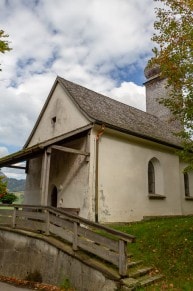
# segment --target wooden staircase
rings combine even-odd
[[[155,283],[163,278],[156,270],[150,267],[144,267],[142,261],[137,261],[133,260],[132,256],[128,254],[127,243],[135,243],[135,237],[131,235],[120,232],[93,222],[63,210],[51,207],[26,205],[6,205],[6,209],[3,205],[0,205],[0,227],[9,227],[13,230],[23,230],[30,231],[34,233],[41,233],[47,241],[54,240],[57,246],[59,242],[68,244],[71,250],[70,253],[77,257],[80,256],[80,259],[87,262],[92,262],[92,265],[98,268],[116,281],[121,288],[121,290],[136,290]]]

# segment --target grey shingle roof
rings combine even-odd
[[[99,123],[103,123],[111,127],[114,127],[122,131],[125,131],[129,133],[149,139],[176,146],[180,147],[180,142],[178,138],[173,134],[171,129],[167,123],[160,121],[157,117],[122,103],[81,86],[66,80],[58,76],[58,81],[62,84],[72,97],[76,103],[85,114],[93,120]]]

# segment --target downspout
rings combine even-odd
[[[98,179],[99,173],[99,144],[100,138],[103,134],[105,129],[105,126],[104,123],[101,127],[101,128],[98,132],[96,136],[96,161],[95,178],[95,222],[99,223],[98,222],[98,203],[99,193],[98,195],[99,187]]]

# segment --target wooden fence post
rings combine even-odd
[[[16,207],[14,207],[13,211],[12,224],[12,228],[15,228],[16,222],[16,212],[18,208]]]
[[[72,246],[74,251],[77,251],[78,249],[78,223],[76,222],[74,222],[73,227],[73,246]]]
[[[119,274],[122,276],[126,276],[127,274],[127,262],[128,258],[127,257],[127,242],[121,239],[119,239]]]

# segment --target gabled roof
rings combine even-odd
[[[127,132],[131,134],[162,143],[179,147],[181,146],[179,138],[178,138],[173,134],[172,130],[167,123],[160,120],[155,116],[122,103],[98,93],[76,84],[66,80],[60,77],[56,77],[58,81],[71,96],[74,100],[83,113],[90,119],[96,122],[96,123],[105,124],[110,127],[118,130]]]
[[[34,133],[38,125],[50,99],[55,88],[58,83],[63,87],[65,91],[71,98],[75,104],[84,115],[91,123],[104,124],[108,127],[137,136],[150,140],[164,144],[176,147],[181,147],[180,140],[173,133],[171,127],[169,127],[169,124],[160,120],[155,116],[140,110],[128,105],[122,103],[103,95],[95,92],[82,86],[66,80],[58,76],[47,99],[36,123],[24,147],[25,148],[29,144],[30,140]]]

